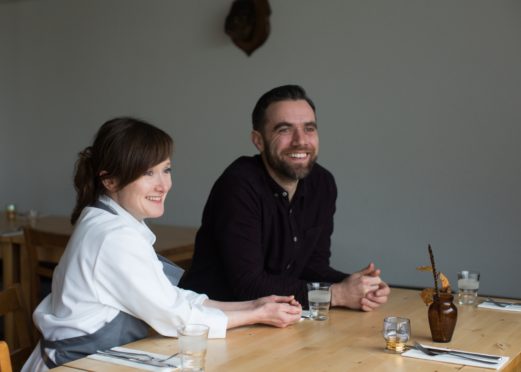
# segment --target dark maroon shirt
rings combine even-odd
[[[348,275],[330,267],[330,238],[333,231],[333,219],[337,194],[336,184],[331,173],[316,163],[310,174],[299,182],[295,193],[290,203],[286,192],[270,177],[259,155],[252,157],[241,156],[227,168],[214,185],[203,212],[202,225],[197,234],[192,265],[180,281],[180,287],[207,294],[211,299],[228,301],[248,300],[272,294],[283,295],[295,295],[297,300],[306,307],[308,301],[306,283],[312,281],[339,282]]]

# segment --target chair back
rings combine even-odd
[[[0,344],[0,372],[15,370],[13,371],[19,371],[30,355],[34,346],[33,337],[30,327],[31,323],[23,298],[21,289],[18,283],[11,287],[0,292],[0,316],[6,317],[10,315],[13,319],[16,329],[15,338],[12,343],[8,348],[6,343],[2,341],[5,345]],[[9,349],[12,351],[9,354]],[[7,357],[4,356],[7,352]]]
[[[45,278],[52,279],[54,269],[65,248],[71,235],[51,232],[38,229],[27,225],[24,229],[25,246],[27,250],[28,262],[30,269],[30,277],[29,309],[32,314],[42,298],[41,283],[41,278]],[[52,259],[47,258],[52,256]]]

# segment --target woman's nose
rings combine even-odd
[[[156,190],[162,192],[168,192],[171,187],[172,183],[171,176],[169,175],[161,175],[158,180],[156,184]]]

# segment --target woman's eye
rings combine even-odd
[[[168,167],[170,168],[166,168],[164,171],[165,173],[170,174],[172,173],[172,168]]]
[[[151,176],[153,175],[153,171],[152,170],[148,170],[143,174],[147,176]]]

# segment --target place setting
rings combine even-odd
[[[484,368],[499,370],[510,360],[508,356],[490,354],[452,348],[447,348],[416,342],[409,344],[411,337],[411,323],[409,319],[397,316],[389,316],[384,319],[382,333],[386,343],[385,351],[398,354],[405,357]],[[431,265],[419,267],[419,271],[431,271],[434,278],[434,288],[427,288],[422,291],[421,297],[428,306],[427,314],[432,341],[436,343],[449,343],[452,339],[458,317],[458,309],[454,303],[454,297],[451,291],[449,281],[443,273],[437,271],[431,246],[428,246]],[[479,286],[479,272],[467,270],[463,270],[458,273],[458,294],[457,301],[460,306],[477,306],[477,293]]]
[[[178,371],[181,366],[181,362],[178,353],[169,356],[135,349],[120,347],[115,347],[107,350],[99,350],[94,354],[89,355],[87,358],[120,365],[151,371],[163,372]]]
[[[478,308],[492,309],[495,310],[506,311],[521,312],[521,302],[515,302],[499,301],[491,298],[487,298],[482,302],[478,305]]]
[[[205,365],[209,327],[201,324],[187,324],[178,328],[178,340],[179,350],[170,355],[166,355],[128,348],[122,347],[116,347],[106,350],[99,350],[94,354],[89,355],[87,358],[117,364],[149,371],[164,372],[180,371],[203,372],[205,369]]]
[[[480,308],[490,309],[504,311],[521,312],[521,302],[506,301],[493,299],[490,296],[479,303],[478,297],[478,293],[480,281],[480,272],[473,270],[463,270],[458,273],[458,303],[461,305],[467,305],[476,306]]]

